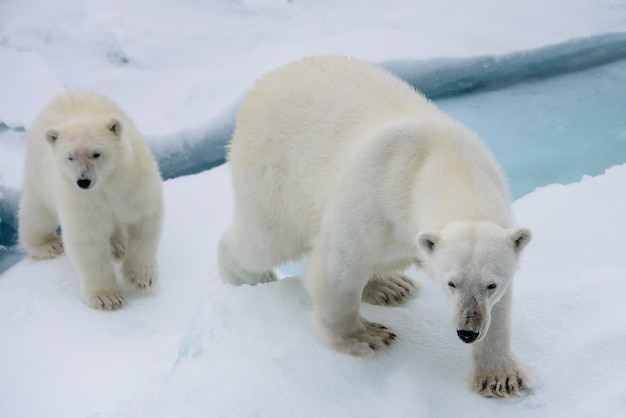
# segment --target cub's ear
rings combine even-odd
[[[111,132],[118,137],[122,137],[121,136],[123,130],[123,126],[122,123],[118,120],[114,118],[113,118],[108,122],[107,127],[107,129]]]
[[[434,253],[435,248],[438,243],[440,239],[439,234],[435,233],[420,233],[417,238],[417,242],[418,246],[428,254]]]
[[[515,253],[520,253],[531,240],[532,234],[530,230],[526,228],[515,228],[517,229],[512,229],[508,231],[508,236],[514,249]]]
[[[47,141],[51,144],[54,144],[58,138],[59,137],[59,133],[58,131],[53,129],[50,129],[45,132],[45,137]]]

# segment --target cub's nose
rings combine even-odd
[[[467,343],[471,343],[477,339],[479,335],[480,334],[472,331],[461,330],[457,330],[457,334],[460,339],[464,342]]]
[[[91,180],[87,179],[81,179],[77,181],[77,185],[81,188],[84,189],[88,189],[91,183]]]

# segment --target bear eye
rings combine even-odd
[[[67,158],[70,162],[74,161],[74,157],[71,155],[70,154]]]
[[[493,290],[497,288],[497,284],[493,283],[491,285],[490,283],[487,287],[488,290]]]
[[[452,288],[456,288],[456,286],[454,282],[450,281],[448,282],[448,286]]]
[[[100,157],[101,155],[101,153],[99,152],[95,152],[92,154],[92,158],[96,159]]]

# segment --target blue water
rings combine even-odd
[[[615,63],[557,77],[515,85],[502,90],[438,100],[437,104],[444,110],[470,127],[482,137],[496,156],[508,177],[513,196],[517,199],[538,187],[554,183],[564,184],[579,181],[583,175],[599,175],[611,166],[626,163],[626,60]]]
[[[626,33],[598,36],[499,57],[488,56],[463,59],[430,60],[424,62],[405,60],[381,64],[423,92],[443,109],[467,125],[486,141],[500,162],[509,179],[513,197],[518,198],[540,186],[555,183],[577,182],[584,175],[597,175],[612,165],[626,163]],[[179,132],[166,138],[148,138],[165,179],[201,172],[224,162],[225,147],[234,129],[236,105],[221,116],[199,128]],[[16,210],[20,191],[4,188],[0,183],[0,273],[20,259],[20,255],[12,250],[17,234]],[[9,128],[3,124],[0,116],[0,136],[9,129],[22,136],[23,128]]]

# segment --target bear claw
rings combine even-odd
[[[84,299],[87,305],[94,309],[102,310],[107,311],[114,311],[119,309],[123,306],[125,302],[124,298],[121,293],[117,288],[109,290],[94,292],[86,297]]]
[[[521,396],[530,386],[526,383],[526,379],[519,374],[519,372],[506,372],[502,373],[495,373],[492,375],[487,375],[477,376],[474,381],[474,388],[480,395],[491,398],[493,397],[502,398],[512,396]]]
[[[122,272],[126,283],[132,287],[140,291],[144,291],[152,288],[155,283],[156,285],[157,275],[157,271],[156,266],[151,266],[149,265],[142,268],[137,268],[127,263],[122,265]]]
[[[364,326],[357,332],[344,339],[343,342],[336,347],[338,349],[356,356],[368,356],[381,349],[391,346],[395,341],[397,337],[395,333],[391,332],[388,327],[378,324],[365,321]]]
[[[37,260],[51,259],[61,255],[64,253],[64,248],[63,243],[60,237],[56,237],[45,244],[35,248],[29,248],[28,254],[32,259]]]
[[[376,305],[389,306],[394,306],[401,305],[407,302],[415,296],[418,290],[418,286],[409,278],[402,274],[394,274],[387,277],[383,277],[375,275],[370,279],[363,290],[362,299],[365,302]]]

